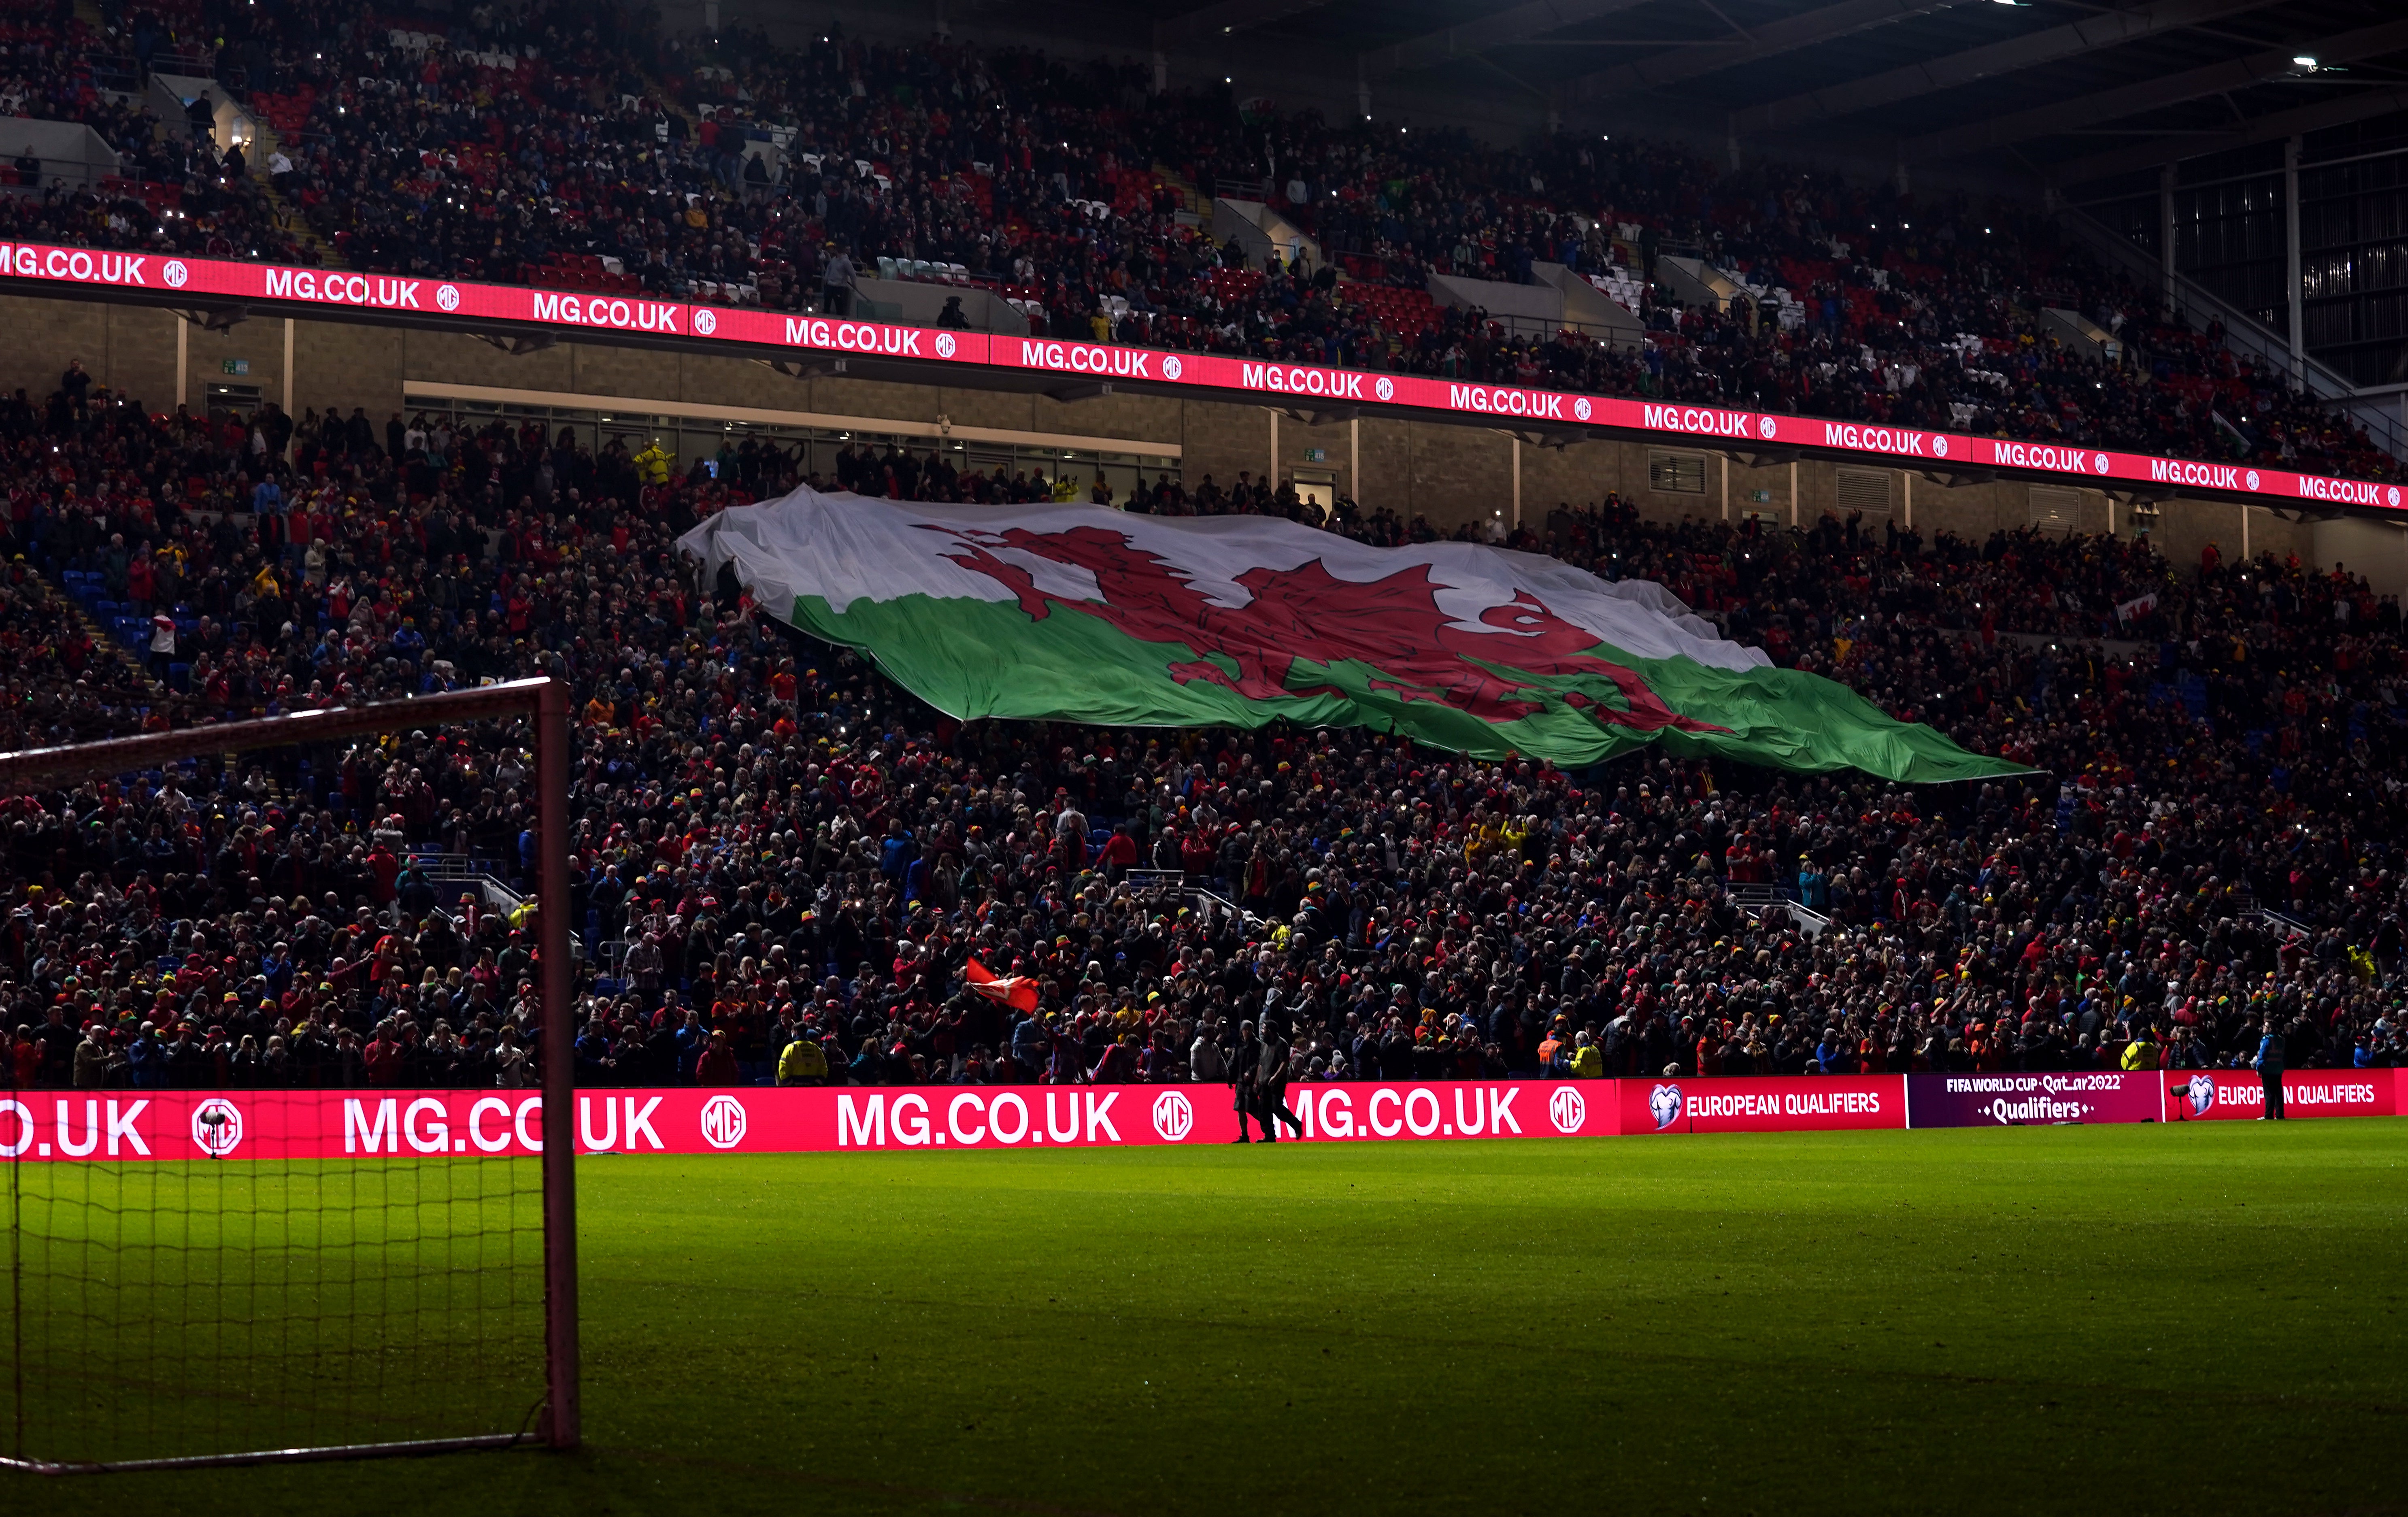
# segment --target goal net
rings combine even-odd
[[[0,1107],[6,1237],[0,1467],[64,1473],[577,1441],[564,700],[555,682],[531,680],[411,700],[0,756],[0,793],[33,833],[64,839],[44,861],[21,845],[6,862],[10,917],[0,939],[0,1042],[10,1055]],[[535,878],[494,878],[420,855],[395,879],[394,840],[360,774],[408,757],[402,743],[472,730],[479,752],[533,751],[523,805],[536,820]],[[362,860],[285,844],[279,834],[357,837]],[[236,860],[177,854],[178,828]],[[168,844],[138,850],[150,817]],[[133,835],[136,868],[110,840]]]

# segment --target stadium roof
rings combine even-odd
[[[1856,153],[1885,152],[1906,165],[1982,163],[2069,185],[2229,148],[2363,121],[2408,108],[2408,13],[2391,0],[1217,0],[1207,6],[1151,9],[1156,48],[1170,54],[1227,48],[1368,82],[1374,93],[1406,85],[1420,93],[1512,89],[1524,99],[1543,98],[1569,121],[1606,110],[1660,111],[1693,125],[1718,118],[1743,145],[1821,140]],[[986,13],[1038,8],[1034,0],[989,0]]]

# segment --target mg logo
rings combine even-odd
[[[438,308],[447,312],[457,310],[461,302],[461,293],[457,286],[449,282],[438,285],[435,297]]]
[[[1550,1120],[1560,1134],[1576,1135],[1584,1125],[1585,1116],[1584,1101],[1579,1090],[1570,1086],[1558,1086],[1551,1095],[1548,1109]]]
[[[2401,503],[2401,494],[2400,489],[2395,486],[2389,488],[2386,493],[2386,504],[2397,508]]]
[[[940,332],[935,339],[935,351],[939,356],[949,359],[954,357],[957,350],[957,340],[951,332]]]
[[[1590,419],[1593,411],[1592,404],[1588,398],[1581,397],[1574,401],[1572,410],[1576,419],[1584,422]]]
[[[1182,361],[1175,355],[1164,357],[1162,364],[1162,372],[1166,378],[1173,380],[1180,379],[1183,371]]]
[[[702,1108],[699,1121],[701,1137],[715,1149],[725,1150],[733,1148],[742,1140],[747,1127],[747,1114],[744,1107],[735,1096],[724,1094],[712,1096]]]
[[[1930,443],[1935,456],[1943,457],[1947,455],[1949,445],[1946,436],[1935,436]]]
[[[1762,436],[1767,439],[1772,438],[1776,434],[1777,426],[1774,419],[1770,416],[1762,416],[1759,421],[1759,430]]]
[[[189,267],[180,260],[171,259],[163,265],[162,277],[170,287],[181,289],[187,282],[189,278]]]
[[[192,1119],[192,1135],[195,1146],[211,1158],[224,1158],[238,1146],[243,1138],[243,1119],[239,1109],[223,1097],[211,1097],[194,1108]]]
[[[2095,455],[2095,468],[2100,474],[2104,475],[2109,472],[2111,465],[2110,457],[2102,452]]]
[[[1158,1138],[1167,1142],[1181,1142],[1190,1134],[1194,1119],[1193,1108],[1187,1096],[1182,1092],[1171,1090],[1158,1096],[1152,1109],[1152,1122]]]
[[[697,335],[709,336],[714,334],[717,324],[716,312],[707,308],[695,309],[693,320],[694,329]]]
[[[2252,469],[2246,472],[2245,480],[2247,488],[2254,492],[2260,488],[2260,476],[2258,471]]]
[[[1381,401],[1392,400],[1396,392],[1396,386],[1391,379],[1383,376],[1375,380],[1374,393]]]

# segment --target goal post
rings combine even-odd
[[[537,1444],[572,1450],[580,1441],[566,686],[540,678],[398,700],[0,754],[0,796],[74,786],[196,760],[484,721],[524,721],[533,728],[538,1089],[472,1091],[138,1088],[13,1089],[13,1061],[0,1081],[0,1157],[8,1163],[6,1421],[0,1468],[54,1474],[371,1456]],[[176,1430],[167,1446],[142,1441],[146,1404]],[[481,1375],[502,1389],[483,1398],[441,1387]],[[179,1417],[214,1396],[226,1406]],[[519,1339],[541,1366],[520,1364]]]

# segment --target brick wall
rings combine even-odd
[[[1040,433],[1178,445],[1186,485],[1262,478],[1274,460],[1270,413],[1258,406],[1130,394],[1062,401],[1042,394],[890,383],[830,375],[797,380],[752,360],[570,342],[516,357],[468,336],[344,323],[300,322],[294,325],[294,407],[364,410],[380,424],[402,406],[404,381],[455,383],[591,396],[597,405],[648,399]],[[1618,492],[1652,519],[1739,517],[1753,509],[1789,522],[1793,494],[1801,522],[1838,508],[1838,464],[1817,460],[1756,467],[1692,447],[1596,440],[1555,449],[1526,441],[1519,450],[1523,520],[1536,526],[1558,505],[1587,505]],[[1313,424],[1283,415],[1277,428],[1277,465],[1283,478],[1300,468],[1332,473],[1340,493],[1450,528],[1462,522],[1512,517],[1514,444],[1496,430],[1373,418],[1359,422],[1360,479],[1354,478],[1355,434],[1344,421]],[[155,411],[175,405],[177,318],[163,309],[6,295],[0,314],[14,340],[0,348],[0,393],[22,386],[38,405],[74,356],[103,384],[128,391]],[[211,382],[247,383],[280,403],[284,394],[285,320],[255,317],[222,334],[186,328],[185,394],[197,408]],[[1914,523],[1927,535],[1941,529],[1976,539],[2031,521],[2030,485],[2003,480],[1948,487],[1917,478],[1912,485]],[[2228,502],[2165,501],[2152,529],[2164,552],[2186,565],[2213,540],[2229,559],[2240,552],[2243,508]],[[2253,507],[2248,513],[2249,547],[2323,564],[2318,550],[2390,568],[2362,532],[2319,531]],[[1649,487],[1649,459],[1656,451],[1704,455],[1703,494],[1672,494]],[[2107,497],[2086,490],[2075,518],[2084,532],[2108,529]],[[2130,508],[2117,508],[2114,526],[2128,537],[2136,526]],[[1903,521],[1906,492],[1892,470],[1891,500]],[[248,374],[224,375],[225,359],[248,360]]]

